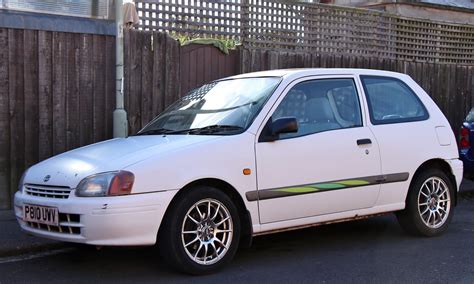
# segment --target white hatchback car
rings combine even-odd
[[[194,90],[174,104],[135,135],[126,138],[109,140],[70,151],[51,158],[29,168],[22,177],[14,203],[17,220],[23,230],[34,235],[58,240],[96,245],[158,245],[165,259],[178,269],[193,274],[207,273],[221,267],[232,259],[239,245],[249,245],[252,236],[331,222],[350,220],[387,212],[395,212],[403,228],[411,233],[427,236],[438,235],[445,231],[451,219],[463,170],[454,136],[447,120],[431,98],[407,75],[392,72],[357,69],[293,69],[244,74],[212,82]]]

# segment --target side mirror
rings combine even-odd
[[[272,126],[272,133],[273,135],[277,135],[285,133],[294,133],[298,131],[298,124],[296,118],[292,117],[283,117],[273,121]]]
[[[259,142],[269,142],[277,140],[280,134],[287,133],[294,133],[298,131],[298,125],[297,121],[295,117],[281,117],[272,122],[271,118],[267,123],[259,139]]]

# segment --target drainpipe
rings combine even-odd
[[[122,137],[127,137],[128,133],[128,127],[127,114],[124,108],[123,78],[124,71],[123,70],[124,55],[123,52],[123,11],[122,13],[123,0],[115,0],[115,10],[116,34],[116,108],[113,114],[113,138]]]

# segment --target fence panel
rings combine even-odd
[[[210,81],[237,74],[238,72],[238,66],[237,61],[240,53],[236,50],[230,50],[229,54],[225,54],[218,49],[214,47],[206,45],[187,45],[180,48],[180,67],[181,93],[184,94],[188,92],[194,88]]]
[[[228,0],[224,2],[212,1],[170,0],[161,1],[151,0],[134,1],[140,16],[140,28],[144,30],[178,32],[185,35],[192,36],[196,34],[205,34],[209,37],[219,37],[234,38],[240,36],[241,20],[242,9],[240,0]]]
[[[195,45],[180,46],[177,41],[165,33],[131,30],[125,32],[124,40],[125,46],[125,81],[126,105],[129,121],[129,133],[136,133],[148,122],[167,107],[189,91],[207,82],[220,78],[237,74],[238,68],[239,51],[231,50],[228,55],[209,45]]]
[[[61,152],[112,137],[112,114],[115,103],[115,54],[114,37],[108,36],[29,30],[0,28],[0,209],[10,209],[13,194],[17,188],[18,180],[25,169],[31,165]]]
[[[192,0],[135,0],[141,20],[139,28],[143,30],[166,31],[177,35],[191,37],[207,37],[231,39],[241,42],[245,48],[280,50],[289,50],[295,52],[305,52],[351,54],[362,56],[444,63],[474,64],[474,26],[409,18],[373,10],[319,4],[312,1],[264,0],[232,0],[226,1]]]

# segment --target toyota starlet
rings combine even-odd
[[[230,262],[239,246],[248,246],[253,236],[326,223],[352,220],[394,211],[403,229],[410,233],[430,237],[443,233],[451,220],[463,171],[455,138],[446,118],[427,93],[407,75],[393,72],[358,69],[291,69],[244,74],[211,82],[191,91],[150,122],[136,134],[90,145],[55,156],[32,166],[24,173],[14,200],[15,214],[22,229],[32,235],[63,241],[103,246],[157,245],[166,261],[179,270],[193,274],[210,273]]]

